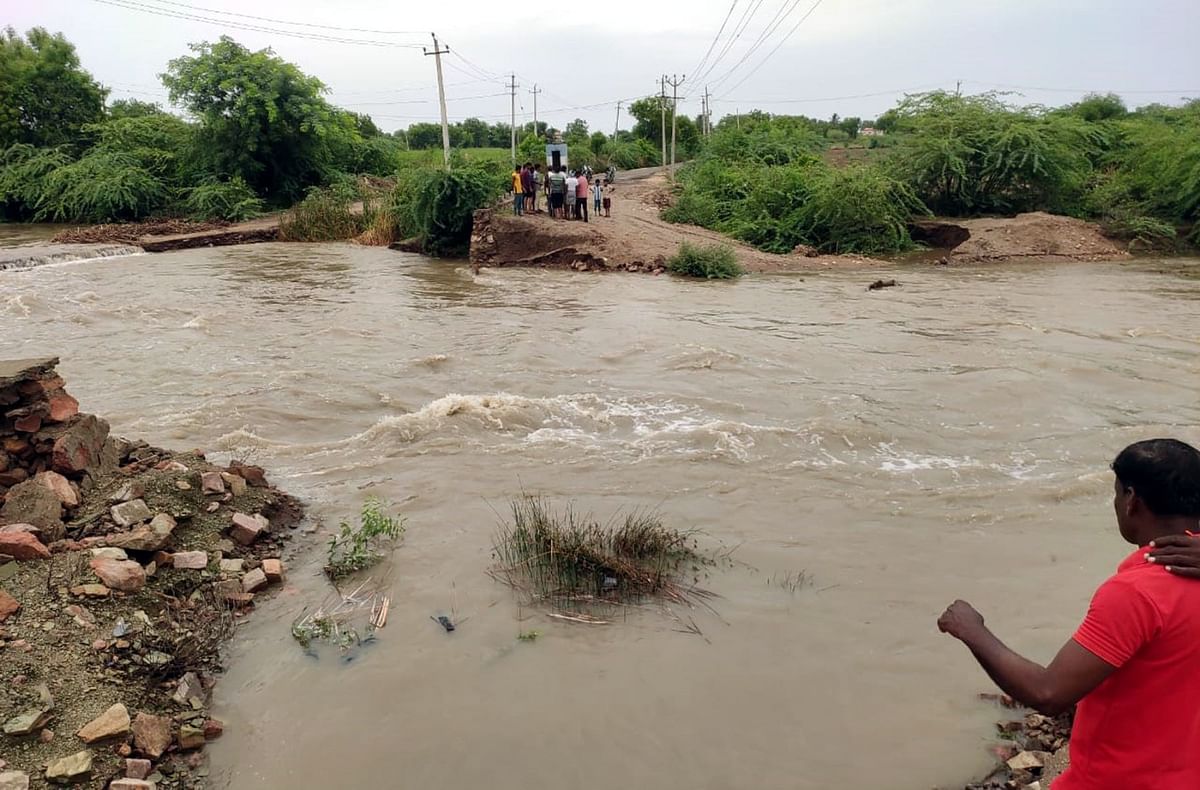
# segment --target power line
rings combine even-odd
[[[696,75],[697,84],[702,83],[724,58],[744,33],[759,8],[764,0],[754,0],[743,12],[730,38],[722,48],[715,59],[711,62],[703,73]]]
[[[964,80],[966,83],[1007,89],[1071,93],[1079,93],[1100,92],[1095,89],[1038,87],[986,82],[971,80]],[[1193,94],[1200,93],[1200,88],[1182,89],[1140,90],[1115,90],[1110,92],[1121,94],[1143,94],[1147,95],[1160,94]]]
[[[154,0],[155,4],[173,6],[226,16],[231,16],[279,24],[340,31],[347,32],[360,32],[387,35],[425,35],[425,31],[386,30],[363,28],[345,27],[312,23],[291,21],[282,19],[258,16],[197,6],[172,0]]]
[[[732,14],[740,0],[733,0],[717,33],[699,64],[691,71],[696,74],[701,73],[701,70],[707,62],[721,36],[725,29]]]
[[[355,101],[347,102],[348,105],[357,106],[385,106],[411,104],[428,104],[433,103],[433,100],[425,99],[419,99],[415,100],[379,101]],[[508,92],[470,96],[452,97],[447,97],[445,101],[465,101],[478,99],[491,98],[508,95]]]
[[[761,68],[791,37],[799,28],[815,11],[818,7],[822,4],[823,0],[816,0],[807,11],[769,53],[747,74],[736,84],[730,89],[730,93],[735,90],[743,84]]]
[[[258,32],[262,32],[308,40],[392,48],[405,48],[420,49],[420,45],[328,36],[321,34],[282,30],[232,21],[187,14],[128,0],[91,0],[94,2],[138,12],[173,18],[210,23],[228,28]]]
[[[784,0],[780,10],[755,41],[735,64],[712,83],[718,86],[730,77],[757,52],[760,47],[772,36],[779,27],[798,7],[800,0]],[[779,15],[787,7],[786,13]]]

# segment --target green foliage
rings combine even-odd
[[[340,525],[339,532],[330,541],[327,551],[326,574],[335,581],[367,568],[384,558],[383,548],[400,540],[405,532],[404,519],[386,514],[387,505],[377,498],[371,496],[363,505],[358,526],[353,526],[344,520]]]
[[[147,216],[166,205],[169,196],[164,183],[130,154],[96,149],[77,161],[58,167],[46,176],[34,218],[39,221],[104,222],[131,220]]]
[[[352,186],[334,184],[328,187],[312,187],[306,197],[283,215],[280,225],[280,240],[307,242],[333,241],[351,239],[363,232],[370,223],[370,218],[362,212],[355,213],[354,206],[357,196]]]
[[[71,159],[62,148],[37,148],[28,144],[18,143],[9,147],[0,154],[0,206],[6,219],[26,220],[32,219],[42,198],[49,175],[59,168],[70,164]]]
[[[242,221],[261,214],[264,208],[263,202],[240,177],[235,176],[231,179],[224,181],[214,179],[200,184],[188,190],[183,207],[189,218],[198,221],[217,219],[232,221]]]
[[[1112,93],[1104,94],[1091,93],[1087,95],[1080,101],[1068,107],[1067,111],[1089,122],[1097,122],[1120,118],[1126,115],[1128,111],[1124,102],[1118,95]]]
[[[110,120],[118,120],[132,118],[139,118],[167,114],[157,103],[152,103],[134,99],[117,99],[109,105],[107,115]]]
[[[842,253],[890,253],[907,249],[914,246],[906,226],[913,216],[925,213],[925,208],[908,186],[884,173],[880,168],[869,165],[856,165],[845,168],[812,167],[807,197],[800,206],[795,218],[799,237],[823,252]]]
[[[493,203],[505,190],[507,166],[501,163],[486,163],[454,168],[449,174],[443,170],[430,168],[402,172],[393,193],[390,206],[386,209],[391,217],[398,237],[420,237],[425,254],[437,256],[453,256],[465,254],[469,247],[474,211]]]
[[[15,143],[23,143],[44,147],[78,143],[84,125],[97,122],[103,118],[106,92],[81,66],[75,48],[60,34],[50,34],[44,28],[34,27],[23,38],[9,26],[0,36],[0,148],[7,148]]]
[[[681,245],[677,254],[667,261],[667,269],[676,275],[710,279],[734,279],[743,275],[744,271],[738,263],[732,249],[725,245],[715,245],[700,247],[686,242]]]
[[[1005,106],[995,95],[966,96],[938,92],[908,97],[898,107],[898,128],[906,134],[904,145],[891,160],[894,174],[911,185],[920,199],[936,213],[958,216],[986,213],[1013,213],[1038,209],[1065,212],[1079,204],[1092,170],[1091,160],[1103,145],[1103,133],[1075,116]]]
[[[144,116],[117,118],[84,128],[96,141],[92,151],[125,155],[137,161],[141,167],[169,185],[175,184],[181,177],[182,163],[194,154],[193,147],[194,128],[179,118],[165,113]]]
[[[323,98],[324,84],[266,50],[252,52],[227,36],[214,43],[202,43],[191,47],[195,55],[173,59],[162,77],[172,101],[184,105],[200,122],[200,140],[196,150],[206,161],[207,171],[220,176],[240,176],[259,194],[270,199],[295,199],[309,186],[326,182],[334,171],[339,152],[360,139],[353,117],[330,106]]]

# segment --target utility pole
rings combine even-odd
[[[616,121],[614,127],[613,141],[615,142],[617,138],[619,131],[619,119],[622,106],[623,102],[619,101],[616,108]]]
[[[961,95],[961,86],[962,82],[963,81],[960,80],[956,81],[956,97]]]
[[[672,79],[669,81],[673,89],[672,100],[672,111],[671,150],[671,169],[670,174],[673,181],[674,176],[674,171],[676,148],[676,132],[677,104],[678,100],[677,91],[679,85],[683,84],[686,78],[686,75],[679,77],[672,75]]]
[[[435,58],[441,118],[444,164],[446,171],[450,172],[450,148],[447,113],[441,59],[441,55],[450,52],[449,47],[439,49],[436,34],[431,34],[433,39],[433,52],[421,48],[426,56],[433,55]],[[407,146],[407,134],[406,136],[406,148]]]
[[[515,100],[517,85],[515,78],[515,73],[513,73],[509,84],[511,104],[511,121],[510,126],[511,148],[511,154],[513,165],[516,166],[516,143],[515,120]]]
[[[666,99],[665,95],[666,75],[661,76],[660,84],[661,88],[660,93],[660,111],[661,119],[660,123],[661,137],[661,160],[664,171],[666,171],[667,167],[666,128],[665,129],[666,115]]]
[[[538,122],[537,99],[538,94],[542,92],[535,83],[533,88],[530,92],[533,96],[533,115],[534,135],[538,136],[540,133]]]
[[[711,112],[710,93],[707,86],[705,86],[704,99],[704,107],[703,114],[704,120],[703,124],[704,136],[707,138],[711,133],[711,123],[710,116]]]

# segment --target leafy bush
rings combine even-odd
[[[166,205],[168,194],[164,184],[129,154],[93,150],[80,160],[56,168],[45,177],[42,192],[36,206],[35,220],[88,222],[95,223],[137,219],[147,216]]]
[[[913,243],[907,228],[909,220],[915,215],[926,213],[925,207],[908,186],[884,173],[880,168],[867,165],[857,165],[844,168],[821,168],[814,171],[807,197],[801,204],[796,215],[796,235],[823,252],[876,254],[896,252],[911,248]]]
[[[284,214],[280,224],[280,239],[287,241],[315,242],[345,240],[355,237],[369,225],[368,217],[354,211],[355,194],[344,187],[340,187],[336,186],[310,188],[306,197]]]
[[[19,143],[11,146],[0,153],[0,208],[5,219],[32,219],[43,194],[47,178],[53,171],[70,163],[71,159],[62,148],[36,148],[32,145]]]
[[[355,527],[344,520],[340,525],[338,534],[333,537],[328,545],[325,571],[329,577],[335,581],[369,567],[385,557],[382,550],[387,544],[395,542],[402,538],[405,528],[404,519],[387,515],[385,504],[376,497],[367,498],[362,508],[359,525]]]
[[[391,201],[387,209],[399,238],[420,237],[424,253],[436,256],[452,256],[464,254],[469,247],[474,211],[493,203],[504,191],[506,166],[500,162],[468,166],[448,172],[438,169],[416,169],[402,172],[393,191]]]
[[[183,206],[190,219],[199,220],[219,219],[233,221],[242,221],[261,214],[263,210],[263,202],[240,177],[236,176],[226,181],[210,180],[188,190]]]
[[[733,279],[741,276],[745,273],[738,263],[732,249],[724,245],[715,245],[699,247],[686,242],[680,246],[678,253],[667,262],[667,269],[676,275],[710,279]]]

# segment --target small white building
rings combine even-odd
[[[881,130],[871,126],[862,126],[859,131],[859,136],[874,137],[884,136],[885,133]]]

